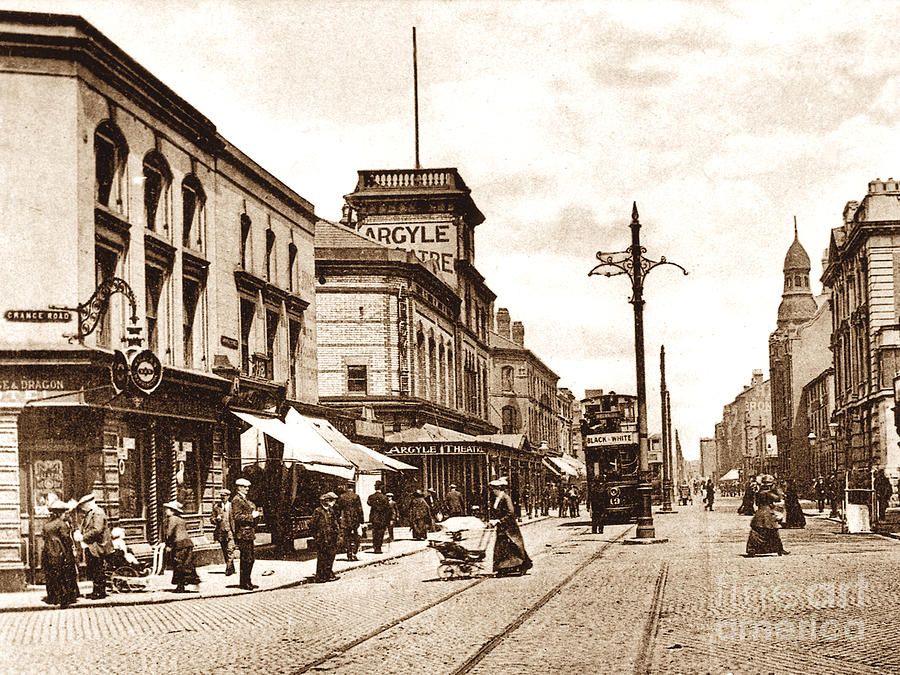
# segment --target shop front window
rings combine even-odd
[[[193,440],[175,441],[176,461],[176,480],[178,499],[183,505],[184,513],[198,513],[202,494],[202,489],[200,484],[199,447],[197,442]]]
[[[119,471],[119,496],[120,500],[119,511],[120,518],[144,518],[144,491],[142,481],[141,454],[137,439],[125,436],[118,438],[116,447]]]

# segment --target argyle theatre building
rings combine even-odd
[[[527,485],[533,481],[526,473],[540,473],[540,458],[516,433],[497,438],[490,410],[491,344],[494,294],[474,265],[474,230],[485,220],[456,168],[359,171],[356,189],[347,196],[341,223],[318,222],[316,232],[316,282],[319,395],[321,404],[353,409],[369,406],[385,427],[384,451],[420,468],[417,483],[394,486],[405,496],[416,487],[434,489],[440,499],[452,483],[457,484],[471,505],[485,502],[488,480],[516,468],[510,478],[515,498],[520,474]]]
[[[313,206],[216,133],[215,125],[80,17],[0,11],[0,123],[5,144],[0,175],[16,178],[4,184],[5,216],[0,225],[5,261],[0,273],[0,473],[0,589],[13,590],[39,579],[41,532],[50,498],[70,500],[91,491],[137,552],[145,554],[162,538],[163,502],[181,500],[190,533],[201,557],[214,552],[208,515],[218,489],[232,484],[240,469],[240,421],[229,409],[261,412],[291,400],[316,404]],[[116,390],[110,381],[113,359],[134,333],[161,364],[161,381],[152,393]]]

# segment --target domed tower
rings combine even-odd
[[[795,221],[795,238],[788,250],[783,264],[784,280],[784,285],[782,301],[779,307],[777,325],[779,329],[801,325],[813,318],[817,310],[817,304],[811,292],[809,275],[811,267],[809,257],[799,241]]]

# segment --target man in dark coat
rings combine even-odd
[[[355,493],[353,483],[347,483],[342,494],[338,497],[334,508],[338,517],[346,555],[348,561],[358,560],[357,555],[360,541],[358,529],[363,522],[363,514],[361,498]]]
[[[331,491],[320,496],[320,506],[315,509],[310,525],[310,533],[314,539],[317,557],[316,570],[314,580],[317,584],[327,582],[338,578],[333,572],[333,564],[336,553],[340,528],[334,506],[338,497]]]
[[[183,505],[176,500],[163,505],[166,510],[166,527],[165,548],[172,562],[173,572],[172,581],[176,593],[186,593],[185,584],[199,585],[200,579],[197,573],[193,557],[193,542],[188,534],[185,522],[183,518]]]
[[[221,500],[213,505],[212,512],[210,519],[214,527],[213,537],[220,545],[226,566],[225,575],[229,576],[235,574],[233,555],[235,548],[235,542],[231,522],[231,504],[229,500],[230,490],[222,490],[219,496]]]
[[[714,485],[711,479],[708,479],[704,487],[705,492],[704,505],[705,503],[704,510],[714,511],[713,507],[715,495],[715,490]]]
[[[97,505],[95,497],[92,492],[81,498],[78,503],[78,508],[84,513],[77,539],[86,547],[84,551],[88,575],[91,579],[93,584],[92,591],[89,597],[93,599],[101,599],[106,597],[105,557],[112,552],[112,539],[105,512]]]
[[[233,498],[231,504],[231,520],[236,544],[240,552],[240,578],[239,587],[245,590],[252,590],[258,587],[251,582],[252,567],[255,561],[255,522],[259,514],[253,502],[248,499],[250,481],[242,477],[235,482],[237,493]]]
[[[413,539],[418,540],[425,540],[427,532],[431,531],[434,523],[432,514],[422,490],[416,490],[409,506],[409,518]]]
[[[886,475],[883,469],[879,469],[875,476],[874,483],[874,489],[877,501],[877,521],[883,521],[886,513],[886,509],[893,494],[893,486],[890,480]]]
[[[827,494],[827,489],[825,480],[823,476],[819,476],[816,480],[814,486],[814,491],[817,503],[818,514],[823,512]]]
[[[757,484],[752,480],[748,482],[743,495],[741,506],[738,508],[737,513],[741,515],[747,515],[751,516],[755,514],[755,502],[756,492],[755,488]]]
[[[598,487],[591,490],[591,511],[592,533],[603,533],[604,529],[604,523],[608,502],[608,492],[604,489]]]
[[[461,516],[465,515],[465,507],[462,494],[459,492],[455,484],[451,484],[450,488],[445,497],[447,516],[452,517]]]
[[[65,608],[75,602],[80,595],[77,583],[77,574],[70,526],[63,517],[68,509],[68,504],[55,499],[49,506],[51,517],[42,530],[43,545],[42,554],[42,570],[44,574],[47,593],[47,602]]]
[[[805,518],[793,480],[787,480],[784,498],[785,515],[784,528],[805,528]]]
[[[373,548],[373,552],[377,554],[382,554],[382,545],[385,533],[390,524],[393,510],[388,497],[382,492],[383,486],[383,482],[379,480],[375,484],[375,492],[368,497],[367,502],[370,509],[369,516],[372,530]]]
[[[829,517],[835,518],[839,517],[839,511],[838,504],[842,502],[842,497],[844,486],[843,482],[835,472],[830,476],[828,488],[828,494],[830,505],[830,513]]]

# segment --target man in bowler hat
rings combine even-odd
[[[255,522],[259,515],[255,505],[248,497],[250,481],[244,478],[240,478],[235,483],[237,493],[232,500],[231,515],[235,540],[240,553],[240,578],[239,587],[245,590],[252,590],[258,587],[251,582],[251,574],[255,559],[254,543],[255,539]]]

